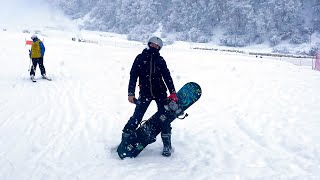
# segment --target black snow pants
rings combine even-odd
[[[35,71],[37,66],[37,64],[39,64],[39,68],[41,73],[41,75],[46,74],[46,72],[45,68],[43,64],[43,57],[39,57],[41,58],[32,58],[32,65],[30,73],[30,77],[31,75],[35,75]]]
[[[141,122],[144,115],[152,100],[155,100],[157,105],[158,111],[164,111],[164,105],[166,97],[165,96],[161,98],[151,98],[139,97],[139,99],[140,103],[136,105],[136,107],[133,116],[131,116],[131,117],[123,129],[123,132],[128,133],[134,131],[138,126]],[[163,127],[162,133],[167,134],[171,134],[171,124],[169,124],[165,126],[167,127]]]

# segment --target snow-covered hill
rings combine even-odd
[[[23,44],[27,34],[1,30],[0,59],[1,67],[0,78],[0,180],[7,180],[82,180],[121,179],[222,179],[230,180],[311,179],[320,179],[320,110],[320,73],[311,69],[272,59],[241,55],[241,56],[208,51],[191,50],[182,44],[164,47],[161,53],[166,60],[177,88],[190,81],[195,81],[201,85],[203,92],[201,99],[188,110],[189,118],[173,122],[173,138],[174,154],[167,158],[161,156],[162,143],[159,137],[157,142],[148,146],[137,158],[120,160],[113,150],[120,143],[122,129],[134,110],[134,106],[127,101],[127,88],[129,72],[134,58],[145,47],[139,43],[126,41],[116,36],[86,32],[82,37],[98,40],[98,44],[71,41],[72,35],[62,32],[45,32],[44,43],[46,47],[45,64],[47,74],[53,81],[47,81],[40,78],[39,69],[36,73],[37,83],[32,83],[29,78],[28,68],[29,63],[27,47]],[[153,103],[143,119],[150,117],[155,111],[156,107]]]

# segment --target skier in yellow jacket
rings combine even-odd
[[[43,59],[45,51],[45,47],[41,40],[35,35],[31,35],[33,36],[31,38],[33,42],[31,48],[30,55],[29,53],[31,60],[32,58],[32,67],[30,73],[30,78],[34,81],[35,72],[37,65],[38,64],[39,64],[39,68],[42,76],[44,79],[49,79],[46,75],[46,71],[44,66],[43,63]]]

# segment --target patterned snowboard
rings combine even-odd
[[[162,130],[163,125],[167,123],[171,123],[173,121],[178,118],[184,118],[188,115],[183,112],[187,109],[197,101],[200,97],[202,93],[200,86],[196,83],[192,82],[189,82],[182,87],[177,93],[178,101],[177,103],[168,100],[167,104],[165,106],[165,111],[163,112],[158,111],[143,124],[138,128],[134,134],[130,135],[127,141],[122,141],[118,147],[117,152],[120,158],[123,159],[127,157],[136,157],[147,145],[152,143],[156,141],[156,137]]]

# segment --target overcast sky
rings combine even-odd
[[[22,29],[33,28],[58,26],[60,27],[65,25],[69,25],[71,22],[67,18],[62,15],[62,13],[51,7],[43,0],[2,0],[0,8],[0,28],[17,29]]]

